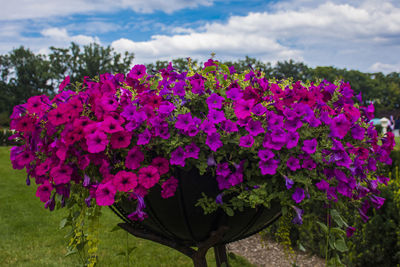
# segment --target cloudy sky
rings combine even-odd
[[[204,61],[215,51],[217,59],[223,60],[243,58],[247,55],[265,61],[273,62],[291,59],[304,62],[310,66],[330,66],[372,72],[400,72],[400,0],[291,0],[275,1],[249,0],[245,1],[235,0],[68,0],[0,0],[0,53],[6,53],[22,44],[35,52],[46,53],[49,46],[68,47],[71,41],[84,45],[93,42],[106,46],[110,45],[120,52],[127,50],[135,53],[135,63],[147,63],[181,57],[191,57]]]

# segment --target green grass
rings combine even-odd
[[[394,150],[395,150],[399,151],[400,149],[400,137],[395,137],[395,140],[396,144],[394,148]]]
[[[76,266],[80,264],[78,254],[65,257],[67,241],[64,237],[68,229],[59,229],[60,221],[66,213],[66,210],[58,210],[51,212],[45,209],[43,205],[35,195],[36,187],[33,180],[31,186],[25,186],[26,170],[13,170],[9,158],[9,147],[0,147],[0,266]],[[104,207],[101,219],[99,254],[98,266],[138,266],[142,267],[151,266],[192,266],[191,259],[172,249],[153,242],[136,238],[123,231],[109,232],[115,225],[120,222],[119,218],[108,209]],[[233,266],[253,266],[241,257],[236,256],[229,262]],[[126,251],[127,245],[136,247],[129,257],[129,263],[125,256],[117,256],[118,253]],[[212,248],[207,255],[209,266],[216,266]]]

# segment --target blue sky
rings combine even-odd
[[[205,61],[213,51],[217,59],[226,60],[235,60],[248,55],[264,61],[274,62],[291,59],[304,62],[311,66],[323,65],[372,72],[400,72],[400,1],[396,0],[292,0],[274,1],[182,0],[34,0],[0,0],[0,53],[6,53],[13,49],[22,45],[40,53],[48,53],[49,46],[68,47],[71,41],[83,45],[93,42],[106,46],[110,45],[119,52],[128,51],[135,53],[135,63],[147,63],[159,60],[168,60],[179,57],[190,57]]]

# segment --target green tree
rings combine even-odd
[[[134,55],[133,53],[125,52],[123,55],[115,51],[111,46],[103,47],[98,44],[94,43],[81,47],[75,43],[71,43],[71,45],[68,49],[60,48],[50,47],[51,52],[49,56],[51,62],[52,72],[57,75],[58,82],[64,79],[65,76],[69,75],[71,79],[71,82],[82,81],[85,76],[94,77],[102,73],[126,73],[130,70],[133,61]]]

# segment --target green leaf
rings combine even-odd
[[[347,226],[347,224],[340,215],[337,210],[333,209],[330,212],[331,215],[333,219],[338,225],[340,227]]]
[[[324,233],[328,233],[328,227],[324,224],[318,221],[316,223],[320,226]]]
[[[300,243],[298,243],[298,247],[300,251],[305,252],[306,252],[306,250],[302,244]]]
[[[63,218],[60,222],[59,229],[63,229],[67,224],[68,222],[68,218]]]
[[[204,72],[207,73],[212,71],[216,71],[216,66],[212,65],[214,66],[209,66],[204,69]]]
[[[234,215],[234,211],[229,207],[225,207],[225,212],[226,212],[228,216],[233,216]]]
[[[339,251],[341,252],[345,252],[348,251],[348,248],[344,240],[345,239],[337,239],[334,244],[335,248]]]
[[[75,248],[74,250],[68,251],[64,256],[66,257],[77,253],[78,252]]]

